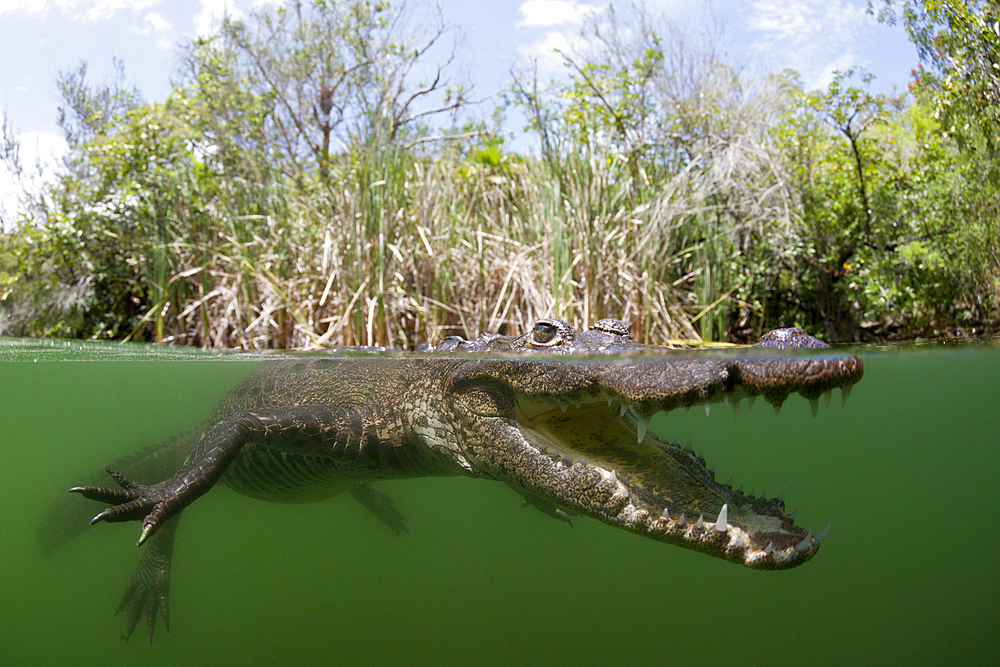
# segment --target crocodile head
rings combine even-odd
[[[862,361],[854,356],[797,352],[796,348],[818,348],[826,345],[796,329],[779,330],[766,335],[756,349],[734,357],[678,353],[636,343],[619,320],[603,320],[588,332],[577,332],[559,320],[540,320],[529,333],[517,338],[495,336],[452,344],[452,349],[511,353],[506,356],[471,360],[458,365],[450,375],[447,392],[462,429],[461,453],[475,473],[494,478],[561,507],[654,539],[689,548],[758,569],[786,569],[804,563],[817,552],[821,538],[795,525],[781,498],[758,498],[717,482],[703,460],[690,450],[659,439],[647,429],[651,419],[658,412],[762,397],[778,407],[791,393],[800,393],[816,405],[820,397],[839,386],[846,395],[863,374]],[[557,359],[536,357],[537,352],[559,355]],[[584,361],[575,354],[597,355]]]

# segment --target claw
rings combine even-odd
[[[126,476],[110,466],[105,466],[106,471],[114,480],[120,486],[124,489],[129,490],[137,489],[139,485],[126,477]]]
[[[71,487],[68,492],[82,494],[85,498],[118,506],[124,505],[141,497],[141,487],[110,466],[104,468],[108,473],[122,489],[116,489],[91,486],[79,487]],[[115,514],[104,511],[91,521],[92,524],[100,520],[106,520]]]
[[[125,503],[140,497],[140,492],[136,489],[120,490],[122,489],[109,489],[98,487],[88,486],[86,487],[74,487],[68,490],[68,492],[77,493],[88,499],[111,504],[116,504]]]
[[[156,527],[154,523],[150,522],[145,524],[136,545],[137,547],[141,546],[155,533]]]

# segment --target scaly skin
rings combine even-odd
[[[142,521],[139,545],[150,539],[153,555],[134,577],[120,607],[126,611],[128,635],[142,617],[151,641],[157,608],[165,614],[175,516],[220,481],[242,493],[269,500],[299,502],[318,500],[349,490],[397,533],[406,525],[389,500],[366,487],[369,482],[407,477],[462,475],[502,481],[518,490],[535,506],[562,521],[577,513],[632,532],[759,569],[786,569],[808,561],[818,550],[820,538],[794,525],[781,499],[756,498],[716,482],[701,458],[646,431],[653,413],[760,396],[777,406],[795,391],[813,402],[837,386],[846,393],[864,374],[858,357],[789,353],[781,350],[827,347],[796,329],[768,333],[758,345],[770,354],[749,353],[737,358],[673,353],[636,343],[619,320],[601,320],[590,331],[578,332],[559,320],[540,320],[529,333],[515,338],[488,334],[473,341],[451,338],[416,355],[307,357],[273,362],[252,375],[221,400],[201,430],[185,440],[190,446],[185,463],[160,482],[140,484],[108,467],[120,490],[86,485],[70,491],[111,505],[91,521]]]

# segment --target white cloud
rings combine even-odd
[[[31,15],[45,15],[51,10],[57,10],[67,17],[73,20],[92,22],[109,19],[117,13],[123,10],[141,11],[156,4],[161,0],[4,0],[0,0],[0,16],[6,13],[19,13]]]
[[[141,27],[134,25],[129,27],[129,31],[134,34],[143,37],[148,37],[155,32],[160,34],[154,45],[157,50],[164,51],[172,49],[174,45],[173,39],[169,36],[161,34],[173,30],[173,23],[165,18],[159,13],[153,12],[144,17],[145,27]]]
[[[811,77],[803,82],[806,90],[810,90],[826,88],[833,79],[836,72],[842,72],[854,66],[864,66],[866,63],[862,61],[861,57],[853,51],[848,51],[825,63],[817,72],[811,73]],[[857,81],[852,84],[856,85]]]
[[[537,64],[538,72],[546,78],[554,75],[563,65],[563,57],[556,50],[563,53],[568,53],[572,51],[572,45],[564,32],[552,31],[547,33],[540,39],[530,44],[518,48],[519,55],[526,61]]]
[[[153,31],[160,32],[173,28],[174,24],[164,18],[163,15],[156,12],[152,12],[143,17],[143,21],[147,24],[143,29],[136,25],[130,26],[128,30],[134,35],[138,35],[142,37],[148,37]]]
[[[93,22],[109,19],[117,13],[131,4],[128,0],[99,0],[91,4],[89,8],[82,12],[86,19]],[[92,3],[79,3],[80,6]]]
[[[527,37],[518,40],[525,43],[518,47],[518,53],[523,60],[536,63],[541,78],[558,76],[565,71],[563,58],[556,50],[566,53],[586,51],[588,42],[580,33],[585,21],[603,14],[608,10],[608,0],[592,0],[586,3],[575,0],[526,0],[519,6],[516,26],[522,34],[527,33]],[[669,20],[691,19],[705,12],[706,0],[645,0],[645,9],[654,20],[665,18]],[[623,16],[632,12],[620,1],[618,8],[619,14]]]
[[[48,10],[49,2],[39,2],[36,0],[0,0],[0,16],[6,13],[14,13],[37,14],[42,13]]]
[[[223,17],[228,15],[229,19],[241,19],[245,14],[236,7],[232,6],[233,2],[226,0],[201,0],[201,9],[194,17],[195,31],[197,35],[202,36],[208,35],[215,31],[221,24]]]
[[[865,64],[857,60],[856,52],[872,34],[874,19],[867,14],[863,1],[837,0],[758,0],[752,3],[752,14],[748,21],[749,28],[757,34],[752,45],[753,50],[783,67],[789,67],[801,73],[807,88],[822,87],[829,83],[835,70],[842,70],[856,64]]]
[[[144,21],[150,25],[152,29],[158,32],[162,32],[173,28],[173,23],[166,19],[159,13],[155,12],[151,12],[144,17]]]
[[[519,13],[522,17],[517,26],[533,28],[572,25],[578,25],[587,16],[600,11],[601,7],[593,5],[579,3],[574,0],[528,0],[519,7]]]
[[[856,37],[858,30],[870,24],[871,17],[867,14],[864,6],[847,3],[837,0],[759,0],[751,4],[756,12],[749,22],[750,28],[764,33],[764,39],[770,42],[790,46],[799,46],[817,42],[847,42]]]
[[[5,14],[16,13],[20,13],[32,15],[45,13],[49,8],[50,3],[46,2],[39,2],[36,0],[0,0],[0,18]]]
[[[583,23],[587,18],[602,11],[604,7],[568,0],[528,0],[519,7],[520,18],[515,26],[523,31],[528,31],[539,36],[518,48],[518,52],[523,60],[537,64],[539,75],[543,78],[555,76],[562,71],[563,59],[556,49],[564,53],[572,52],[581,42],[580,30]]]

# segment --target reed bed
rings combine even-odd
[[[691,207],[693,187],[689,173],[656,189],[637,185],[625,165],[593,155],[567,159],[554,166],[544,161],[511,157],[492,164],[452,155],[422,156],[400,150],[342,156],[330,169],[329,186],[312,190],[257,192],[260,214],[235,214],[247,206],[248,183],[229,183],[231,207],[219,206],[164,225],[156,242],[148,278],[157,298],[133,334],[143,338],[143,328],[159,342],[248,349],[367,345],[409,348],[450,335],[472,337],[486,331],[521,332],[537,317],[558,317],[583,328],[601,317],[623,317],[639,340],[701,342],[701,331],[691,323],[705,314],[695,287],[706,272],[706,248],[720,242],[693,228],[716,213],[704,205]]]

